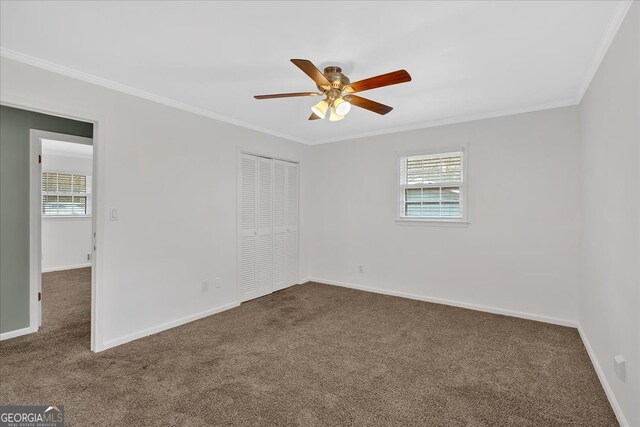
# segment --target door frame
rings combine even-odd
[[[42,301],[38,297],[42,291],[42,191],[41,184],[42,164],[40,160],[42,153],[42,139],[50,139],[70,143],[74,143],[93,146],[93,138],[89,138],[66,134],[35,129],[30,129],[30,227],[30,326],[36,325],[36,330],[42,326]],[[93,224],[93,202],[95,190],[92,178],[91,198],[92,202],[92,236],[91,263],[92,269],[95,256],[94,246],[95,248]]]
[[[242,173],[242,155],[248,155],[298,164],[298,196],[297,200],[298,206],[298,231],[297,236],[298,258],[298,268],[296,281],[299,285],[300,279],[301,252],[300,239],[300,226],[302,214],[300,209],[301,201],[301,173],[302,161],[294,159],[245,148],[239,147],[237,151],[236,168],[236,243],[236,261],[235,300],[241,305],[240,285],[239,281],[240,275],[240,241],[242,236],[242,232],[240,220],[242,206],[242,191],[241,187]]]
[[[102,338],[103,334],[102,310],[104,287],[104,277],[103,259],[105,235],[106,209],[104,209],[105,191],[106,148],[105,137],[107,122],[105,117],[95,112],[58,103],[53,103],[3,92],[0,95],[0,104],[6,106],[49,115],[92,123],[93,127],[93,169],[92,224],[94,248],[92,255],[91,288],[91,329],[90,350],[96,353],[105,349]],[[37,316],[31,315],[31,306],[35,297],[37,301],[37,294],[31,294],[31,282],[30,285],[30,326],[24,330],[24,334],[38,331]],[[33,256],[33,248],[30,248],[30,267]],[[33,222],[30,215],[30,223]]]

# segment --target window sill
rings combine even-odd
[[[406,218],[400,217],[395,219],[398,225],[407,225],[430,226],[453,227],[467,227],[471,224],[468,220],[464,219],[451,219],[429,218]]]
[[[43,215],[41,220],[74,220],[87,219],[91,219],[93,215],[81,215],[63,216]]]

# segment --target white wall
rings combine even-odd
[[[87,259],[87,255],[91,253],[92,237],[92,218],[86,217],[72,218],[68,217],[54,218],[43,216],[42,221],[42,272],[82,267],[90,265],[91,261]],[[51,154],[43,154],[42,168],[43,172],[66,172],[84,175],[92,177],[92,158],[85,158]]]
[[[636,2],[630,10],[580,105],[580,120],[582,149],[581,254],[581,271],[579,299],[579,317],[583,335],[591,348],[593,357],[630,425],[640,427],[640,171],[640,5]],[[613,357],[621,353],[627,360],[627,380],[623,383],[613,372]]]
[[[360,286],[422,298],[435,298],[476,306],[481,306],[571,325],[577,320],[576,292],[577,280],[579,164],[577,111],[575,106],[507,117],[321,145],[313,147],[311,175],[312,186],[307,218],[311,226],[310,275],[320,280]],[[395,221],[397,197],[397,152],[441,149],[446,151],[468,143],[469,225],[465,227],[451,227],[401,224]],[[364,273],[358,273],[358,265],[364,266]]]
[[[304,228],[307,179],[306,166],[308,147],[73,79],[7,59],[1,58],[2,99],[19,99],[46,106],[54,110],[77,111],[102,119],[94,138],[95,156],[103,156],[106,167],[93,175],[103,175],[104,210],[93,215],[101,215],[104,226],[97,274],[102,278],[102,322],[100,347],[114,345],[189,318],[236,302],[236,164],[239,147],[278,157],[300,161],[301,189],[300,277],[307,277],[306,238]],[[217,290],[212,284],[208,293],[201,293],[201,280],[220,277],[221,287]],[[108,221],[109,207],[119,208],[119,221]]]
[[[42,272],[62,270],[90,266],[91,262],[86,256],[91,253],[91,246],[92,220],[90,217],[72,218],[49,218],[43,217],[42,224]]]

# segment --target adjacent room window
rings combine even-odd
[[[400,157],[399,219],[461,221],[465,220],[464,209],[464,151],[451,152]]]
[[[90,201],[90,177],[68,173],[42,172],[42,212],[43,216],[85,216],[90,215],[91,204]]]

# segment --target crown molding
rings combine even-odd
[[[591,82],[605,57],[608,50],[623,22],[629,10],[633,3],[633,0],[625,0],[619,2],[602,37],[595,57],[589,67],[578,90],[576,97],[576,104],[579,104],[584,96]]]
[[[315,145],[352,140],[368,137],[442,126],[500,117],[576,105],[580,103],[608,50],[633,2],[632,0],[623,0],[618,3],[599,45],[597,53],[588,70],[579,88],[575,98],[528,106],[490,112],[455,117],[403,126],[315,141],[309,141],[298,138],[197,107],[141,90],[119,83],[57,64],[15,51],[0,47],[0,56],[60,74],[93,84],[152,101],[195,114],[291,141],[308,145]]]
[[[267,134],[306,145],[318,145],[328,143],[352,140],[361,138],[422,129],[513,115],[530,112],[575,105],[579,102],[574,99],[568,99],[547,103],[471,115],[461,116],[439,120],[423,122],[410,125],[379,130],[317,141],[308,141],[297,138],[212,112],[147,92],[106,79],[8,49],[0,47],[0,56],[36,67],[60,74],[103,87],[155,102],[202,116]]]
[[[223,115],[148,92],[100,77],[51,62],[2,47],[0,47],[0,56],[19,62],[89,83],[165,105],[174,108],[244,128],[285,139],[291,141],[304,144],[309,144],[309,142],[278,132]]]
[[[358,139],[362,138],[389,134],[435,127],[464,123],[487,119],[497,118],[538,111],[577,105],[576,100],[572,98],[563,100],[523,107],[517,107],[509,109],[477,114],[461,116],[416,124],[362,133],[342,138],[328,139],[313,143],[310,145],[316,145]]]

